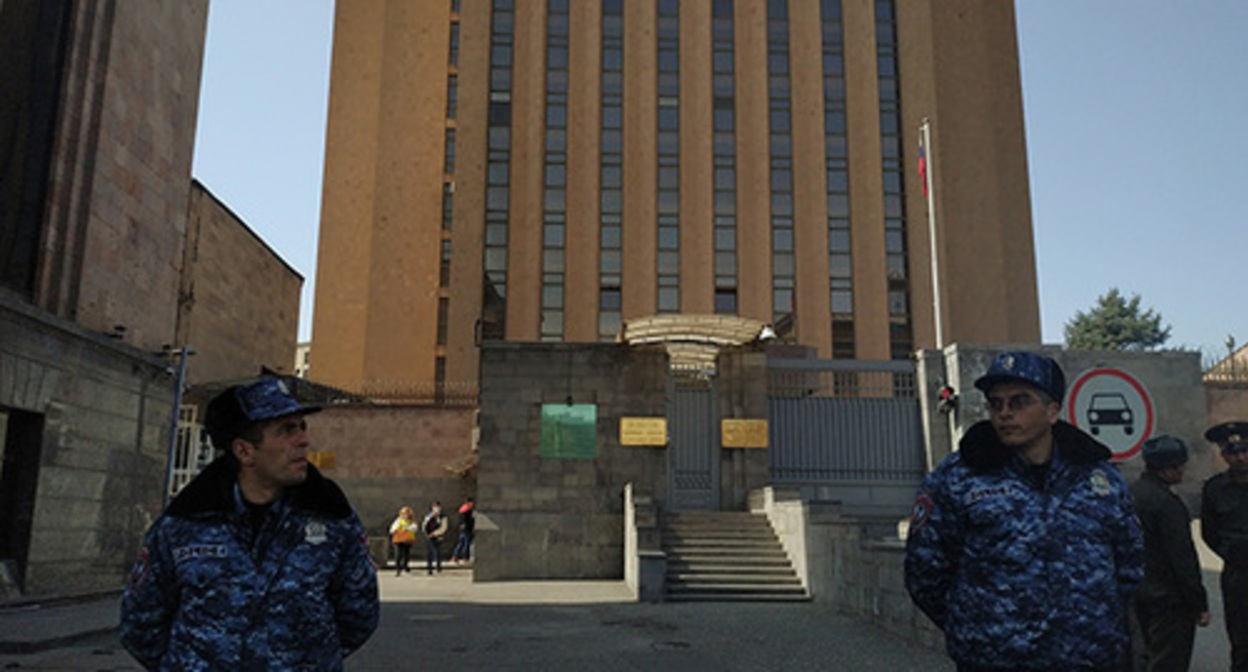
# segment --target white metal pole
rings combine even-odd
[[[920,140],[926,168],[923,178],[927,204],[929,232],[930,260],[932,279],[935,339],[937,348],[943,351],[944,343],[942,320],[941,293],[937,241],[936,215],[932,177],[934,169],[934,154],[932,150],[930,121],[925,117],[920,128]]]

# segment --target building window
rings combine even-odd
[[[786,334],[793,328],[791,292],[795,285],[795,261],[793,245],[793,231],[794,227],[792,178],[791,123],[790,74],[787,3],[782,0],[770,0],[767,7],[770,157],[772,268],[773,300],[777,289],[784,289],[789,292],[790,300],[772,303],[772,320],[778,334]]]
[[[567,132],[569,22],[569,0],[549,0],[547,7],[545,126],[546,141],[543,210],[543,251],[540,338],[545,341],[562,341],[564,336],[564,273],[567,170],[566,136]]]
[[[449,306],[449,299],[445,297],[438,298],[437,337],[436,344],[440,346],[447,346],[447,337]]]
[[[886,272],[890,329],[890,356],[894,359],[909,359],[914,349],[907,268],[906,221],[904,206],[904,193],[902,139],[899,121],[900,109],[898,72],[896,67],[897,49],[894,0],[876,0],[877,60],[884,197]]]
[[[830,292],[831,346],[833,358],[853,358],[857,355],[854,335],[852,255],[850,220],[848,149],[846,130],[846,111],[843,27],[841,15],[841,0],[821,0],[821,20],[825,137],[825,159],[827,202],[828,266]]]
[[[679,185],[680,158],[679,141],[680,123],[679,90],[679,4],[676,0],[657,0],[657,56],[658,60],[657,85],[658,97],[657,128],[657,233],[658,313],[672,313],[680,311],[679,286],[680,275],[679,228],[680,196]]]
[[[441,242],[440,269],[439,278],[440,287],[447,288],[450,284],[451,256],[452,244],[450,238],[444,238]]]
[[[506,292],[508,261],[510,129],[511,72],[514,42],[514,0],[493,0],[491,17],[490,50],[490,99],[487,118],[486,195],[484,257],[484,275],[481,338],[487,340],[505,338]]]
[[[722,314],[736,314],[735,292],[737,287],[736,240],[736,184],[734,35],[733,2],[729,0],[715,0],[712,5],[712,140],[714,180],[713,203],[713,232],[715,243],[713,270],[716,293],[716,312]],[[720,292],[731,292],[734,297],[733,301],[720,303]]]
[[[622,188],[623,70],[624,52],[623,29],[623,0],[603,0],[602,8],[601,85],[601,139],[599,247],[599,285],[600,289],[598,331],[599,341],[614,341],[622,324],[621,302],[622,270]]]

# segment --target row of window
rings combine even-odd
[[[840,0],[820,0],[822,37],[829,277],[833,356],[854,357],[853,290],[843,39]],[[613,339],[620,326],[623,195],[623,104],[624,28],[622,0],[603,1],[602,26],[599,305],[599,337]],[[569,0],[549,0],[547,20],[542,312],[541,337],[555,341],[563,338],[563,267],[565,251]],[[733,1],[715,0],[712,4],[712,115],[714,280],[716,313],[736,313],[737,265],[736,147]],[[679,312],[680,235],[679,230],[680,177],[679,0],[657,0],[657,232],[658,312]],[[792,314],[795,290],[791,87],[788,45],[788,2],[771,0],[767,4],[773,318],[777,323]],[[493,0],[486,196],[485,269],[490,295],[506,297],[509,188],[511,71],[513,55],[514,0]],[[876,2],[882,154],[884,161],[885,234],[891,319],[895,322],[893,351],[909,346],[909,316],[896,54],[893,0]],[[447,171],[454,171],[454,74],[448,81]],[[444,197],[444,227],[449,230],[453,186]],[[458,52],[458,24],[454,22],[451,44],[452,67]]]

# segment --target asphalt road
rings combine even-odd
[[[457,670],[538,670],[610,672],[642,670],[720,671],[783,670],[911,671],[938,672],[955,669],[942,652],[927,649],[865,622],[812,603],[633,603],[621,582],[523,582],[473,583],[468,569],[449,568],[439,575],[409,574],[397,579],[388,571],[381,573],[382,621],[373,639],[347,660],[348,671]],[[0,656],[0,668],[8,670],[136,671],[140,668],[118,645],[115,632],[87,637],[62,647],[33,654]],[[1229,648],[1224,628],[1216,562],[1206,562],[1205,584],[1210,596],[1213,625],[1198,630],[1191,672],[1221,672],[1229,668]]]

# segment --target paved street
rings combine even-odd
[[[347,661],[349,671],[430,669],[487,670],[591,670],[599,672],[646,670],[812,670],[949,671],[954,669],[943,653],[922,648],[869,624],[812,604],[686,603],[640,604],[631,602],[621,582],[525,582],[473,583],[468,569],[452,568],[434,577],[416,573],[397,578],[387,570],[381,574],[382,623],[374,638]],[[118,646],[114,632],[79,637],[61,647],[33,654],[0,654],[0,670],[138,671],[139,667]],[[1214,625],[1199,630],[1192,672],[1220,672],[1227,669],[1229,660],[1215,568],[1204,577],[1213,602]],[[104,602],[39,613],[44,622],[60,613],[66,619],[85,620],[115,614],[116,602]],[[36,616],[19,613],[0,613],[0,629],[33,622]]]
[[[826,669],[900,671],[953,669],[942,654],[915,646],[870,625],[838,615],[812,604],[686,603],[645,604],[629,603],[622,583],[467,584],[465,576],[452,572],[437,576],[384,577],[383,627],[367,646],[349,661],[349,670],[430,668],[480,670],[594,670],[598,672],[649,670],[723,671],[728,670]],[[450,599],[470,591],[469,601]],[[483,590],[461,591],[466,586]]]

